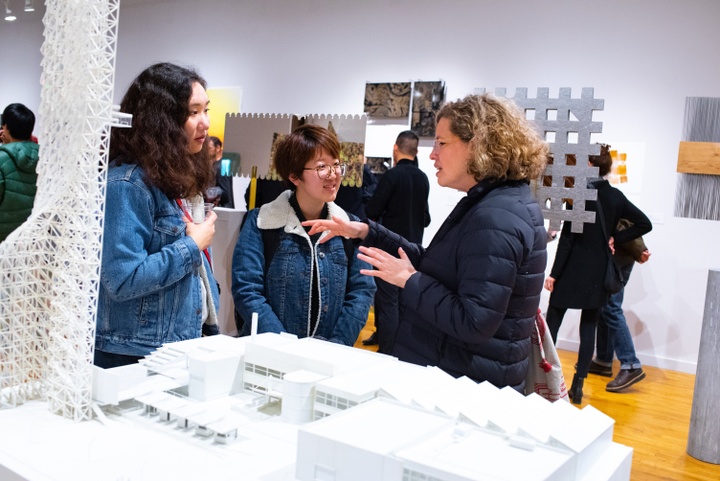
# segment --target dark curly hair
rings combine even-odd
[[[436,121],[446,117],[450,124],[450,131],[465,142],[470,143],[471,157],[468,161],[468,173],[472,174],[477,182],[483,179],[510,180],[537,180],[545,167],[549,151],[547,144],[540,136],[532,123],[526,119],[522,111],[510,100],[486,94],[480,95],[469,95],[462,99],[444,104],[436,116]]]
[[[214,176],[212,165],[208,160],[206,144],[199,153],[191,154],[184,126],[190,114],[188,104],[192,95],[194,82],[206,87],[206,82],[195,70],[168,63],[158,63],[149,67],[137,76],[128,89],[121,103],[121,111],[133,115],[131,129],[116,128],[111,131],[110,156],[117,164],[136,162],[144,170],[146,182],[159,189],[171,198],[182,198],[201,193],[213,182]]]

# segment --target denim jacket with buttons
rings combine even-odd
[[[108,175],[96,335],[96,349],[108,353],[138,356],[145,356],[164,343],[179,341],[200,337],[202,304],[199,268],[204,263],[210,282],[210,289],[215,305],[219,307],[219,297],[216,283],[207,260],[194,241],[186,233],[181,211],[176,202],[158,189],[145,184],[143,170],[135,164],[111,165]]]
[[[258,332],[288,332],[301,337],[316,337],[352,347],[366,321],[375,290],[374,278],[360,274],[360,269],[371,269],[370,265],[356,258],[358,250],[350,263],[350,272],[348,276],[348,260],[342,240],[337,237],[325,243],[312,245],[311,241],[289,202],[291,191],[285,191],[274,201],[248,213],[234,251],[232,289],[236,308],[245,322],[241,334],[250,334],[252,313],[258,312]],[[272,229],[281,228],[277,248],[265,274],[265,256],[261,229]],[[319,276],[319,312],[315,332],[311,332],[310,318],[313,276]],[[329,203],[329,215],[349,220],[348,215],[334,203]]]

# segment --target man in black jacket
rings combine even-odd
[[[415,243],[421,243],[424,229],[430,222],[428,203],[429,189],[429,182],[426,174],[419,169],[415,161],[417,155],[419,139],[416,134],[408,130],[400,133],[393,148],[394,167],[382,176],[372,197],[366,207],[367,218],[377,221],[390,230]],[[392,345],[399,319],[399,288],[376,277],[377,289],[374,300],[374,312],[376,331],[371,337],[362,342],[366,345],[379,344],[379,352],[388,353]]]

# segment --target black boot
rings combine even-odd
[[[572,402],[577,405],[581,404],[582,399],[583,395],[583,391],[584,377],[579,377],[576,372],[573,377],[572,385],[568,394]]]

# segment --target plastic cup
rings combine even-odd
[[[187,203],[187,209],[192,219],[195,224],[199,224],[205,221],[209,214],[214,208],[214,203]]]

